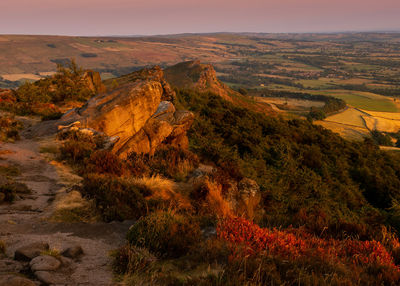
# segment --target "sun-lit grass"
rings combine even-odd
[[[52,256],[56,258],[59,258],[61,255],[59,250],[55,248],[51,248],[46,250],[45,250],[41,252],[41,255],[45,255]]]
[[[346,103],[354,107],[370,111],[391,112],[398,112],[399,110],[395,103],[391,98],[368,92],[355,91],[341,90],[323,90],[319,91],[309,91],[310,93],[317,94],[327,95],[342,99],[346,101]]]
[[[186,209],[191,208],[190,201],[177,191],[176,183],[171,180],[161,177],[163,176],[156,175],[149,177],[145,177],[133,178],[129,181],[134,185],[142,189],[148,190],[151,194],[147,199],[153,199],[160,200],[171,203],[171,206],[180,208],[181,209]]]

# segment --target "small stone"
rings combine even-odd
[[[62,256],[61,255],[60,260],[63,266],[67,267],[71,265],[73,262],[73,260],[69,258]]]
[[[8,276],[0,277],[0,286],[36,286],[36,284],[32,281],[26,278],[21,277],[14,275],[10,275]]]
[[[31,260],[30,265],[32,271],[52,271],[57,269],[61,266],[61,262],[56,258],[52,256],[46,255],[42,255],[44,256],[38,256]]]
[[[48,243],[38,242],[36,242],[19,248],[15,251],[14,258],[15,260],[28,261],[29,261],[38,256],[44,251],[49,249],[49,247]]]
[[[12,273],[16,273],[20,272],[23,268],[23,264],[14,260],[13,260],[6,258],[0,260],[0,276],[1,274]]]
[[[83,250],[81,246],[79,245],[75,245],[67,248],[62,252],[62,255],[66,257],[73,258],[73,259],[78,257],[79,256],[83,254]]]
[[[53,275],[50,273],[46,271],[36,271],[34,274],[38,280],[47,285],[53,284],[57,284],[57,282]]]

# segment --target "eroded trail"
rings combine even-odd
[[[6,154],[1,155],[0,165],[16,166],[20,170],[20,174],[13,178],[16,182],[24,183],[33,191],[29,194],[20,195],[14,203],[0,205],[0,240],[6,243],[6,257],[0,259],[0,284],[5,275],[11,275],[24,273],[38,284],[40,279],[45,284],[70,285],[113,285],[112,279],[110,251],[116,248],[123,243],[126,232],[132,222],[116,223],[104,223],[100,222],[90,223],[62,223],[49,220],[54,211],[57,198],[65,196],[72,185],[81,179],[75,175],[60,171],[60,167],[50,163],[44,154],[40,153],[41,144],[50,138],[37,138],[33,140],[22,138],[15,143],[0,143],[0,151],[7,150]],[[63,266],[56,270],[49,272],[48,281],[29,270],[27,263],[19,262],[13,260],[16,249],[34,242],[41,242],[48,243],[51,249],[62,251],[70,246],[81,246],[85,254],[73,259],[67,259]]]

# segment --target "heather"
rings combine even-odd
[[[126,285],[375,285],[395,285],[400,282],[399,261],[400,246],[397,236],[400,220],[400,179],[399,154],[380,151],[374,141],[350,142],[308,120],[296,119],[289,120],[240,107],[212,93],[202,93],[191,90],[176,89],[176,97],[170,99],[177,110],[189,110],[194,113],[181,125],[172,124],[167,127],[155,119],[158,113],[143,123],[142,133],[138,132],[127,140],[132,149],[113,149],[106,134],[74,126],[60,131],[58,160],[68,164],[83,178],[77,189],[83,198],[94,205],[104,222],[133,221],[123,246],[112,252],[115,279]],[[157,138],[157,131],[167,129],[172,135]],[[192,124],[188,131],[189,147],[185,131],[178,136],[172,130],[177,132]],[[176,114],[175,110],[164,117],[171,118]],[[140,153],[131,150],[149,150]],[[172,107],[164,103],[160,106]]]

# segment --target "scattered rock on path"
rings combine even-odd
[[[8,275],[6,276],[0,276],[0,286],[36,286],[36,285],[33,281],[29,280],[29,279],[14,275]]]
[[[45,284],[46,285],[57,284],[58,282],[56,278],[55,278],[53,274],[46,271],[36,271],[34,274],[38,280]]]
[[[61,262],[56,258],[52,256],[46,255],[40,255],[42,256],[38,256],[31,260],[30,265],[32,271],[51,271],[56,270],[61,266]]]
[[[23,268],[23,264],[19,262],[6,258],[0,260],[0,277],[1,275],[1,274],[16,273],[20,272]],[[0,280],[1,282],[1,278]]]
[[[14,258],[15,260],[28,261],[29,261],[38,256],[44,251],[49,249],[49,244],[47,243],[40,242],[36,242],[28,245],[23,246],[19,248],[15,251]]]
[[[72,258],[74,259],[83,254],[83,250],[81,246],[79,245],[75,245],[67,248],[63,251],[62,250],[62,255],[66,257]]]

